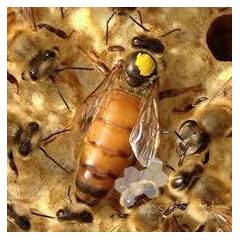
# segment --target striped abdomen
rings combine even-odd
[[[87,131],[80,159],[79,168],[76,179],[76,193],[77,199],[90,205],[95,203],[106,195],[112,187],[115,179],[119,177],[125,168],[131,165],[133,160],[129,158],[132,153],[131,147],[129,143],[129,138],[131,131],[137,120],[139,114],[140,102],[140,98],[120,91],[112,91],[108,97],[106,102],[104,103],[92,124]]]

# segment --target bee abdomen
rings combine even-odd
[[[107,194],[112,187],[115,179],[119,177],[125,168],[131,165],[133,160],[130,157],[132,153],[131,147],[129,143],[129,136],[138,116],[140,103],[139,98],[118,91],[112,93],[108,98],[107,102],[103,106],[90,127],[87,132],[80,160],[80,165],[76,180],[77,193],[76,191],[77,199],[90,205],[96,202]],[[118,112],[118,118],[115,117]]]

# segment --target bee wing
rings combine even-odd
[[[98,86],[81,104],[78,108],[70,124],[70,127],[78,126],[81,133],[84,133],[88,128],[91,123],[94,119],[101,107],[104,101],[107,100],[109,90],[110,91],[111,91],[114,85],[116,80],[118,79],[121,67],[121,65],[116,65],[118,66],[114,67],[110,74],[104,78],[104,79]]]
[[[215,218],[219,225],[219,227],[222,231],[226,232],[230,232],[232,228],[232,211],[231,207],[219,206],[214,206],[213,209],[213,214],[215,217]]]
[[[129,141],[135,156],[141,165],[145,167],[149,165],[151,159],[155,158],[160,141],[160,128],[159,119],[157,95],[158,89],[158,85],[157,80],[153,87],[153,88],[148,97],[142,106],[140,113],[140,116],[130,135]]]

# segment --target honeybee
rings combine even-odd
[[[127,220],[128,229],[131,231],[149,232],[156,231],[161,232],[168,231],[193,231],[197,229],[197,225],[196,222],[191,220],[186,214],[187,204],[176,201],[178,200],[168,193],[166,189],[161,189],[162,191],[158,197],[151,200],[139,206],[134,208],[130,211],[129,216]]]
[[[187,203],[187,213],[194,219],[204,226],[210,222],[215,222],[218,230],[231,231],[231,172],[223,173],[225,172],[220,170],[226,166],[231,166],[231,162],[227,163],[224,155],[220,155],[211,157],[211,148],[216,141],[219,145],[219,140],[229,138],[231,131],[231,108],[231,87],[232,81],[230,78],[215,96],[208,101],[202,108],[196,109],[191,120],[186,121],[180,126],[178,145],[178,150],[182,156],[179,162],[179,167],[176,172],[170,174],[168,184],[170,193]],[[185,155],[189,157],[183,162]]]
[[[195,110],[191,118],[185,121],[180,125],[178,133],[177,146],[177,153],[180,155],[179,166],[181,166],[185,157],[193,154],[202,152],[209,148],[210,143],[216,140],[216,139],[231,136],[232,116],[232,103],[231,98],[232,94],[231,90],[232,84],[232,79],[230,78],[218,92],[211,98],[206,97],[202,97],[197,99],[194,105],[198,105]]]
[[[55,87],[57,92],[68,109],[69,107],[64,97],[56,83],[56,79],[60,77],[60,73],[67,70],[85,70],[89,71],[94,69],[87,67],[71,66],[76,58],[70,56],[74,54],[74,43],[71,39],[71,35],[75,31],[69,30],[70,34],[61,29],[43,21],[51,22],[51,20],[42,20],[44,15],[48,14],[49,9],[43,8],[9,8],[8,11],[8,80],[12,83],[16,84],[18,90],[19,88],[19,81],[28,80],[35,82],[45,78],[48,78]],[[59,9],[59,14],[61,10],[61,17],[56,14],[56,18],[60,23],[67,28],[68,25],[64,21],[63,10]]]
[[[56,218],[57,220],[62,222],[67,221],[74,221],[82,223],[92,223],[93,221],[93,216],[91,212],[87,210],[74,210],[68,207],[64,207],[57,210],[56,215],[56,217],[52,216],[50,216],[36,212],[37,211],[31,211],[32,214],[39,217],[43,217],[51,219],[55,219]]]
[[[36,150],[40,150],[45,156],[64,171],[68,173],[70,172],[60,164],[53,158],[49,155],[45,149],[41,147],[41,142],[43,138],[42,129],[38,122],[34,121],[30,121],[26,123],[12,127],[13,123],[11,122],[13,117],[14,116],[10,115],[8,121],[9,119],[8,134],[8,152],[9,166],[13,172],[15,172],[16,177],[20,176],[19,175],[19,172],[17,164],[15,161],[15,155],[20,154],[21,158],[25,158],[31,154]]]
[[[176,173],[170,175],[168,184],[169,190],[173,195],[177,197],[182,201],[187,202],[187,213],[194,219],[204,226],[213,220],[218,226],[218,230],[220,229],[223,231],[231,231],[231,181],[227,179],[225,175],[220,173],[213,168],[209,168],[206,163],[209,159],[209,154],[208,152],[204,154],[204,158],[199,161],[199,159],[192,158],[191,162],[189,161],[179,168]]]
[[[168,184],[168,192],[162,193],[156,198],[130,210],[128,220],[128,226],[131,231],[231,231],[231,181],[226,179],[226,177],[213,169],[205,166],[204,162],[207,162],[208,154],[206,154],[202,160],[192,159],[192,162],[187,162],[178,169],[176,173],[170,174]]]
[[[228,137],[231,130],[231,79],[229,79],[220,90],[209,101],[205,106],[197,110],[193,116],[199,121],[192,126],[190,120],[184,122],[185,126],[184,130],[180,129],[178,136],[178,148],[184,152],[183,147],[188,143],[190,148],[185,152],[185,156],[190,155],[185,161],[181,160],[176,171],[170,174],[168,181],[168,192],[136,208],[131,212],[128,220],[130,229],[136,231],[185,231],[183,227],[179,225],[175,217],[179,215],[191,217],[187,222],[196,222],[194,227],[189,230],[194,231],[231,231],[231,181],[228,175],[222,171],[218,171],[219,167],[222,168],[227,165],[222,164],[227,159],[220,159],[223,155],[214,156],[210,159],[211,148],[210,143],[220,138]],[[172,228],[167,229],[169,221]],[[205,98],[199,98],[199,100],[209,100]],[[203,126],[206,128],[204,133]],[[199,123],[198,128],[195,126]],[[205,142],[206,138],[209,141]]]
[[[74,132],[77,128],[77,133],[81,135],[85,134],[84,142],[79,161],[79,168],[76,175],[76,199],[89,205],[94,205],[108,193],[112,187],[115,180],[122,174],[123,170],[133,164],[136,158],[143,167],[149,166],[151,160],[156,156],[160,139],[161,131],[158,112],[159,84],[159,76],[157,63],[153,55],[147,50],[156,48],[150,48],[149,45],[160,43],[150,38],[144,38],[146,51],[137,50],[133,52],[124,59],[119,61],[106,76],[97,88],[83,101],[69,125],[64,129],[49,136],[46,140],[42,142],[43,146],[49,143],[63,132],[70,131]],[[172,91],[168,89],[166,92],[162,92],[161,98],[175,96],[182,93],[177,91]]]

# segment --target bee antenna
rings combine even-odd
[[[128,15],[126,14],[125,16],[132,20],[132,21],[144,30],[144,31],[149,32],[151,31],[149,30],[142,25],[142,24],[138,22],[130,15]]]
[[[34,15],[34,11],[32,7],[30,8],[31,12],[32,19],[34,26],[34,30],[37,31],[37,27]]]
[[[70,111],[70,108],[68,104],[64,98],[62,94],[56,84],[53,77],[50,76],[50,78],[52,82],[56,89],[57,89],[58,93],[63,101],[68,110]]]
[[[137,10],[137,14],[138,13],[141,25],[143,25],[142,17],[141,14],[140,10]]]
[[[168,164],[165,166],[167,167],[174,172],[175,172],[175,169],[171,166]]]
[[[106,46],[108,44],[109,30],[109,24],[111,20],[116,13],[114,11],[113,13],[109,18],[106,23]]]
[[[36,211],[31,211],[31,214],[36,216],[41,217],[52,219],[55,219],[55,217],[43,214],[35,212]]]
[[[175,130],[171,131],[167,130],[161,130],[159,131],[163,134],[174,134],[181,140],[183,140],[179,133]]]
[[[63,170],[69,174],[71,172],[62,166],[54,159],[41,147],[39,145],[39,149],[44,153],[44,155],[52,161]]]
[[[179,160],[178,165],[178,166],[182,166],[183,162],[185,158],[186,154],[187,151],[190,146],[189,142],[186,146],[186,147],[184,151]]]
[[[89,71],[94,70],[94,68],[82,67],[68,67],[64,68],[58,69],[55,71],[59,72],[67,70],[88,70]]]
[[[175,28],[177,29],[174,29],[168,32],[161,35],[160,37],[163,38],[176,31],[183,31],[179,28]]]

